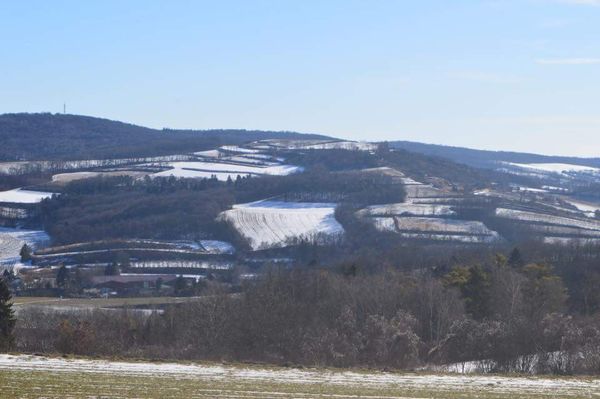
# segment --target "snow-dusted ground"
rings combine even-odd
[[[496,233],[492,235],[473,235],[457,234],[435,233],[432,232],[428,233],[416,233],[401,231],[399,234],[401,237],[415,239],[419,239],[441,241],[454,241],[466,243],[490,243],[496,241],[499,237]]]
[[[260,153],[260,150],[256,149],[248,148],[244,148],[237,146],[231,146],[228,145],[220,147],[222,150],[230,152],[243,153],[253,154],[254,153]]]
[[[147,268],[151,269],[164,268],[166,269],[171,268],[196,269],[217,270],[228,270],[233,268],[233,263],[228,262],[214,261],[173,260],[155,260],[153,261],[135,261],[130,263],[130,268]]]
[[[436,218],[416,217],[412,217],[408,218],[404,217],[395,217],[398,230],[411,230],[427,232],[442,232],[467,234],[486,235],[494,235],[495,233],[487,228],[482,222],[476,221],[470,221],[451,219]]]
[[[200,243],[203,248],[209,253],[224,254],[232,254],[236,251],[232,244],[224,241],[212,240],[201,240]]]
[[[307,145],[301,148],[312,149],[342,149],[347,150],[370,151],[375,151],[377,148],[377,144],[365,142],[341,141],[336,142],[322,143]]]
[[[131,164],[135,164],[153,162],[164,162],[188,160],[192,158],[190,155],[182,154],[151,157],[129,158],[111,159],[89,160],[53,161],[34,161],[0,162],[0,174],[21,174],[27,171],[33,170],[52,171],[83,169],[102,167],[112,167]]]
[[[535,188],[523,186],[522,186],[515,187],[515,190],[519,192],[527,192],[543,194],[544,193],[548,193],[548,190],[544,189]]]
[[[267,149],[273,147],[291,150],[298,149],[341,149],[348,150],[373,151],[377,149],[377,144],[366,142],[345,141],[337,140],[305,140],[283,139],[271,139],[259,141],[253,144],[252,147],[256,149]]]
[[[238,384],[237,391],[219,390],[205,393],[201,396],[213,396],[242,397],[269,398],[280,397],[347,397],[347,395],[302,393],[302,386],[322,387],[326,392],[333,387],[345,387],[350,391],[364,389],[384,389],[389,393],[385,396],[363,396],[359,397],[408,399],[421,396],[418,391],[427,392],[434,397],[482,397],[554,397],[592,398],[600,396],[600,380],[589,378],[539,378],[511,376],[448,374],[365,372],[319,369],[305,369],[250,367],[213,364],[156,363],[53,358],[29,355],[11,355],[1,354],[0,359],[0,376],[3,370],[9,372],[22,371],[64,373],[64,378],[69,380],[69,375],[77,373],[104,375],[112,374],[125,377],[147,377],[149,381],[162,378],[184,382],[191,379],[198,382],[200,386],[207,381]],[[295,386],[294,393],[276,392],[279,384]],[[401,395],[388,396],[395,390],[404,393],[415,393],[409,396]],[[252,394],[244,391],[245,387],[257,387]],[[136,388],[133,384],[127,394],[135,394]],[[270,386],[271,392],[261,391]]]
[[[364,216],[383,216],[400,215],[423,216],[443,216],[452,215],[455,213],[450,205],[421,204],[405,203],[398,203],[394,204],[374,205],[366,208],[359,213]]]
[[[600,238],[595,238],[573,237],[547,236],[543,238],[543,242],[549,244],[554,244],[565,245],[576,244],[581,245],[596,244],[600,243]]]
[[[488,229],[483,223],[476,221],[468,221],[452,219],[438,218],[414,217],[375,217],[370,219],[378,230],[394,232],[405,238],[424,239],[443,241],[457,241],[471,243],[493,242],[499,239],[499,235],[494,231]]]
[[[528,164],[518,163],[512,163],[508,162],[504,164],[506,164],[528,170],[562,174],[567,173],[573,172],[594,173],[600,173],[600,169],[592,167],[580,165],[573,164],[557,163],[532,163]]]
[[[67,183],[73,181],[96,177],[102,176],[106,177],[123,176],[130,176],[135,178],[144,176],[148,174],[148,172],[123,170],[121,171],[99,172],[91,172],[89,171],[64,173],[56,174],[52,176],[52,181],[59,183]]]
[[[600,204],[595,204],[581,201],[572,199],[563,198],[566,202],[572,205],[589,217],[595,217],[595,215],[596,211],[600,211]]]
[[[499,208],[495,210],[496,216],[504,218],[529,222],[534,222],[562,226],[574,227],[592,230],[600,230],[600,221],[574,219],[565,217],[539,213],[534,212],[503,208]]]
[[[178,178],[205,178],[209,179],[214,177],[218,180],[223,181],[227,181],[230,177],[233,181],[237,179],[237,176],[244,177],[254,177],[258,176],[254,174],[231,172],[227,173],[223,172],[211,172],[194,170],[182,169],[175,168],[173,169],[167,170],[153,174],[152,176],[159,177],[167,177],[172,176]]]
[[[164,176],[207,178],[214,176],[218,179],[225,181],[230,177],[235,180],[238,175],[242,177],[248,176],[273,175],[287,175],[303,171],[301,167],[290,165],[283,165],[275,164],[266,166],[254,165],[248,165],[214,162],[198,162],[190,161],[188,162],[174,162],[166,164],[173,169],[171,169],[154,174],[153,176],[166,177]]]
[[[33,204],[41,202],[44,199],[51,197],[54,193],[46,192],[34,191],[22,189],[14,189],[12,190],[4,191],[0,192],[0,202],[13,203]]]
[[[205,151],[195,152],[192,154],[197,155],[202,157],[213,158],[218,158],[223,154],[217,149],[213,150],[209,150]]]
[[[116,251],[132,249],[153,251],[152,250],[191,252],[190,251],[206,252],[213,254],[228,254],[233,253],[234,249],[230,243],[222,241],[212,240],[202,240],[198,241],[184,240],[167,240],[145,239],[116,239],[114,240],[103,240],[82,242],[50,247],[38,252],[38,254],[61,253],[69,252],[74,253],[80,253],[78,251],[94,248],[100,248],[101,251]],[[141,247],[140,244],[152,245],[148,247]]]
[[[584,229],[573,227],[564,226],[548,225],[531,225],[530,228],[541,233],[545,235],[568,236],[591,237],[600,237],[600,230],[594,230]]]
[[[50,239],[46,232],[38,230],[26,230],[0,227],[0,265],[9,266],[19,266],[20,262],[20,250],[25,243],[34,249],[42,247],[48,244]]]
[[[219,214],[220,219],[230,222],[239,233],[248,240],[253,250],[270,247],[285,246],[288,239],[303,238],[309,239],[319,234],[334,235],[343,233],[343,228],[334,218],[335,204],[327,203],[299,203],[275,201],[259,201],[251,203],[235,205],[232,209]]]

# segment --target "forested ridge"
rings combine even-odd
[[[285,132],[272,132],[240,129],[198,130],[152,129],[131,124],[93,117],[64,114],[36,113],[38,114],[0,114],[0,161],[105,159],[165,155],[212,149],[225,144],[237,144],[255,140],[280,138],[324,138],[325,136]]]

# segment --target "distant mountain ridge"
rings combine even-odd
[[[330,137],[314,134],[234,129],[200,130],[154,129],[106,119],[79,115],[39,113],[0,114],[0,161],[43,160],[63,160],[109,158],[168,155],[180,152],[200,151],[217,147],[224,144],[237,144],[249,141],[269,139],[330,139]]]
[[[561,163],[574,164],[595,167],[600,167],[600,158],[587,158],[563,156],[551,156],[529,153],[501,151],[480,150],[461,147],[448,146],[405,141],[389,141],[390,148],[402,149],[427,155],[440,157],[471,166],[482,168],[497,168],[499,162],[526,163]]]

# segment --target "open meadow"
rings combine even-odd
[[[302,369],[210,364],[126,362],[39,357],[26,355],[0,355],[0,398],[196,398],[207,397],[230,398],[359,398],[490,398],[595,398],[600,396],[600,380],[583,378],[542,378],[506,376],[440,375],[413,373],[400,374],[369,371],[348,371],[306,368]]]

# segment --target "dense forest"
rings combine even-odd
[[[246,130],[176,130],[168,129],[158,130],[105,119],[74,115],[42,113],[38,114],[0,114],[0,161],[103,159],[166,155],[211,149],[226,144],[236,144],[260,139],[326,138],[319,135],[307,135],[290,132],[270,132]]]

